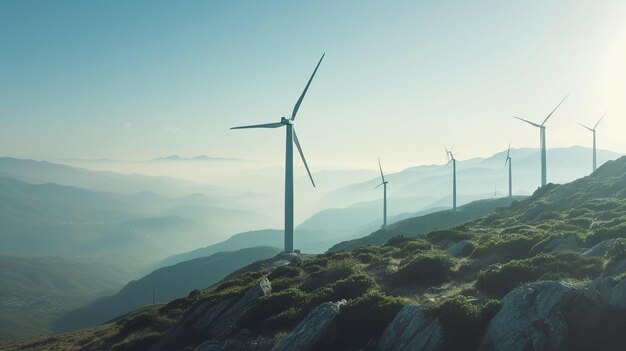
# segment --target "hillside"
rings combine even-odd
[[[51,333],[52,321],[65,311],[76,308],[100,296],[105,292],[110,292],[120,288],[131,276],[122,265],[114,265],[109,262],[49,257],[33,258],[23,258],[8,256],[0,256],[0,340],[5,340]]]
[[[228,209],[212,205],[210,199],[202,195],[195,195],[173,198],[145,192],[132,195],[93,191],[80,188],[49,183],[43,184],[32,184],[9,178],[0,178],[0,238],[3,244],[0,248],[0,253],[16,255],[65,255],[80,252],[84,256],[132,254],[137,262],[153,262],[169,255],[186,251],[198,246],[223,239],[229,233],[247,227],[238,221],[263,223],[262,217],[254,212]]]
[[[398,236],[415,237],[437,229],[447,229],[481,217],[488,214],[501,207],[509,206],[512,201],[518,201],[524,198],[517,196],[512,199],[507,197],[495,199],[488,199],[475,201],[465,205],[458,207],[456,211],[450,210],[445,210],[406,219],[390,224],[386,230],[381,229],[364,237],[339,243],[328,249],[331,252],[347,250],[351,250],[367,244],[372,245],[380,245],[385,243],[394,236]]]
[[[140,350],[206,350],[210,349],[303,350],[515,350],[623,350],[626,340],[626,233],[626,157],[606,163],[590,176],[562,185],[549,184],[525,199],[478,219],[450,229],[431,231],[419,238],[393,237],[383,245],[366,245],[348,252],[335,252],[309,257],[294,257],[289,264],[277,268],[262,266],[257,270],[246,270],[197,294],[128,315],[115,322],[97,328],[54,337],[7,344],[6,349],[34,350],[46,348]]]
[[[115,295],[108,297],[104,297],[86,306],[67,313],[54,322],[54,331],[59,332],[92,326],[109,320],[138,308],[156,303],[166,303],[172,300],[186,296],[193,290],[206,288],[223,278],[232,272],[256,261],[274,256],[279,253],[280,249],[268,247],[254,247],[232,252],[219,252],[207,257],[198,258],[158,269],[139,279],[128,283]]]
[[[201,257],[209,256],[222,251],[231,251],[240,250],[246,248],[261,246],[280,247],[284,247],[284,230],[266,229],[261,230],[239,233],[221,242],[184,253],[171,256],[158,263],[157,267],[167,266]],[[300,250],[304,253],[321,253],[325,251],[339,240],[345,238],[333,233],[321,231],[304,230],[296,229],[294,237],[295,248]]]

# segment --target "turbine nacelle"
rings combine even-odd
[[[294,121],[292,119],[284,117],[281,117],[281,122],[279,123],[286,125],[294,125]]]

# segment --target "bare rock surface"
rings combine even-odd
[[[437,351],[443,349],[443,332],[438,320],[427,315],[423,309],[413,305],[405,305],[398,313],[394,319],[385,330],[379,341],[378,350],[402,351],[428,351]]]
[[[502,300],[502,307],[487,327],[484,338],[479,350],[483,351],[502,350],[513,351],[540,350],[560,350],[569,330],[566,316],[567,310],[577,303],[578,298],[585,296],[585,290],[560,282],[550,282],[546,282],[529,284],[515,289],[505,296]]]
[[[309,312],[302,322],[299,323],[273,350],[276,351],[301,350],[303,351],[310,350],[315,347],[318,342],[322,339],[336,317],[339,313],[341,306],[346,303],[345,299],[338,302],[326,302],[319,305]]]
[[[604,256],[606,252],[607,252],[610,245],[614,240],[615,239],[607,239],[586,250],[582,253],[583,256],[590,257],[599,257]]]
[[[469,243],[469,240],[461,240],[446,250],[446,254],[447,253],[452,256],[456,257],[461,256],[467,247]]]

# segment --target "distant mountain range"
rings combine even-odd
[[[99,191],[114,192],[124,194],[134,194],[140,192],[152,192],[168,196],[181,196],[193,193],[201,193],[213,196],[220,196],[233,195],[233,193],[217,186],[209,186],[187,181],[165,177],[148,176],[139,174],[125,174],[107,171],[93,171],[82,168],[41,161],[4,157],[0,157],[0,176],[14,178],[22,181],[36,184],[53,183]]]
[[[187,251],[200,245],[220,240],[244,228],[240,223],[255,223],[262,225],[265,217],[251,211],[235,210],[214,206],[211,198],[201,195],[172,198],[146,192],[130,195],[101,192],[54,184],[32,184],[9,178],[0,178],[0,221],[2,228],[0,232],[0,253],[18,255],[70,255],[93,256],[131,254],[136,261],[147,263],[175,253]]]
[[[186,161],[209,162],[248,162],[250,161],[238,158],[220,157],[215,157],[204,155],[200,155],[192,157],[182,157],[178,155],[170,155],[168,156],[160,157],[152,159],[151,161],[156,162],[171,162]]]

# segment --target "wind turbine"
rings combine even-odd
[[[456,160],[454,156],[456,156],[451,152],[454,146],[454,144],[450,150],[449,150],[444,145],[444,147],[446,151],[446,157],[447,165],[451,163],[452,163],[453,171],[453,210],[456,211],[457,203],[457,197],[456,176]]]
[[[284,252],[293,252],[294,215],[293,161],[293,144],[295,144],[314,188],[315,186],[314,181],[305,158],[294,127],[295,119],[298,111],[305,95],[325,55],[324,53],[320,59],[302,93],[294,106],[290,119],[282,116],[280,122],[236,127],[230,129],[267,128],[273,128],[286,127],[286,147],[285,170],[285,197],[284,220]]]
[[[603,116],[598,121],[594,126],[593,128],[590,128],[580,123],[579,124],[583,127],[589,130],[593,133],[593,169],[594,173],[596,169],[597,168],[596,157],[596,128],[609,111],[607,110]]]
[[[569,95],[568,93],[563,99],[555,108],[544,120],[541,124],[538,124],[519,117],[514,116],[514,118],[518,119],[527,123],[540,129],[540,136],[541,170],[541,186],[545,186],[547,182],[546,156],[546,140],[545,133],[546,129],[545,124],[557,109]]]
[[[387,229],[387,187],[388,181],[386,180],[385,179],[384,175],[380,161],[380,158],[378,158],[379,167],[381,176],[381,183],[374,188],[376,189],[382,185],[384,190],[383,209],[383,222],[382,229]]]
[[[509,177],[508,182],[509,198],[513,197],[512,196],[512,160],[510,156],[510,143],[509,145],[505,161],[505,167],[506,167],[508,163],[508,169]]]

